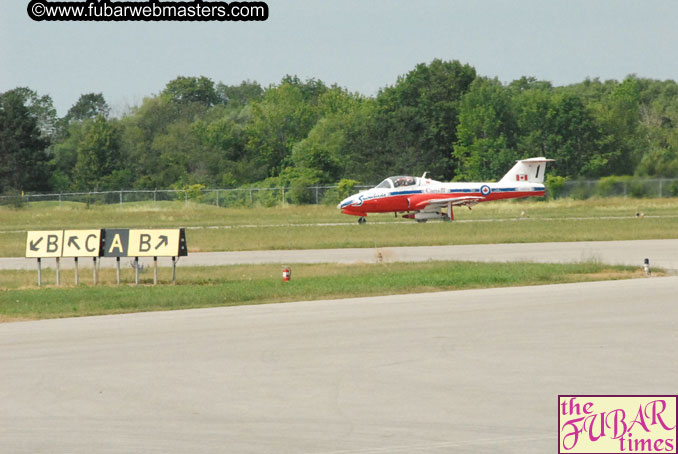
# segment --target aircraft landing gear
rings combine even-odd
[[[366,221],[365,217],[361,217],[363,216],[359,217],[358,222],[360,224],[364,224]]]
[[[415,220],[419,223],[426,223],[427,221],[427,219],[417,219]]]

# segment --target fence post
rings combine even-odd
[[[218,207],[220,206],[219,201],[219,195],[220,191],[218,189],[216,192],[216,206]]]
[[[60,191],[59,198],[59,207],[63,206],[62,205],[62,194]]]
[[[315,190],[315,202],[316,204],[320,203],[318,201],[318,188],[316,185]]]
[[[659,197],[662,198],[663,196],[663,190],[662,192],[663,186],[663,179],[660,179],[659,182]]]
[[[123,198],[122,189],[119,193],[119,200],[121,206],[123,202]]]
[[[188,195],[187,191],[184,191],[185,197],[185,206],[188,206]]]

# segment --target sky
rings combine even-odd
[[[28,0],[2,0],[0,7],[0,93],[22,85],[52,97],[59,116],[63,116],[83,93],[102,93],[118,116],[147,97],[159,93],[169,81],[179,76],[202,76],[230,85],[249,79],[265,86],[277,83],[288,73],[304,79],[315,78],[371,97],[419,64],[435,59],[456,60],[474,66],[479,74],[508,82],[526,75],[550,81],[555,85],[565,85],[593,78],[621,80],[629,74],[656,79],[678,79],[678,0],[347,0],[268,0],[269,19],[262,22],[34,22],[27,14]]]

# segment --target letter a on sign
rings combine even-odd
[[[102,255],[108,257],[126,257],[128,248],[129,238],[129,229],[104,229],[104,237],[102,243]]]

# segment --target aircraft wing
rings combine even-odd
[[[446,207],[450,202],[452,206],[464,206],[468,205],[472,206],[484,200],[485,198],[481,196],[464,196],[460,197],[455,197],[440,199],[441,198],[425,200],[417,204],[417,209],[423,209],[429,207]]]

